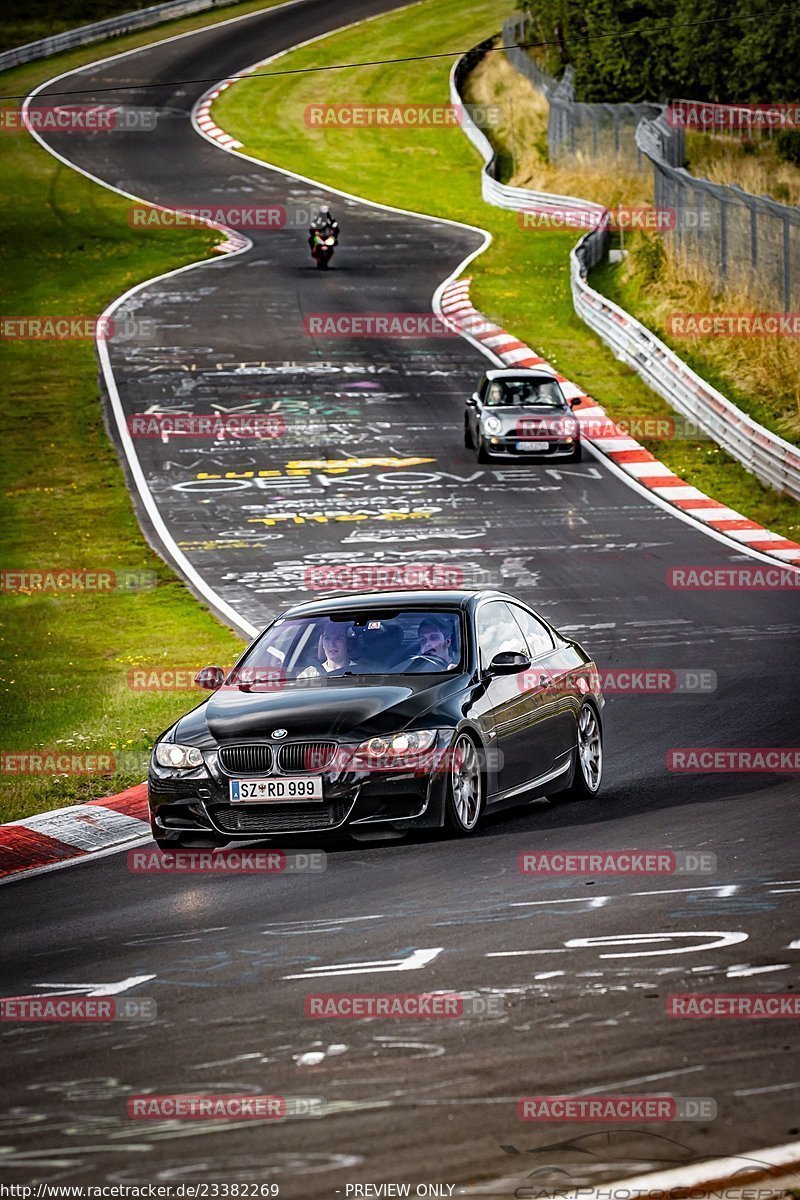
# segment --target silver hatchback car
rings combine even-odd
[[[466,402],[464,433],[465,447],[476,450],[478,462],[488,462],[497,457],[539,457],[577,462],[582,458],[580,424],[571,409],[579,402],[567,400],[554,376],[543,369],[494,369],[487,371],[478,389]]]

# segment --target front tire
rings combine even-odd
[[[464,430],[464,446],[468,449],[475,449],[473,437],[470,428],[468,420],[465,419]]]
[[[477,462],[483,464],[491,462],[491,456],[486,448],[483,438],[479,436],[477,447]]]
[[[461,733],[456,739],[450,751],[448,776],[445,801],[445,829],[453,836],[466,836],[474,832],[480,820],[483,806],[483,778],[477,748],[471,738]]]
[[[603,764],[602,727],[596,710],[591,703],[584,702],[579,713],[572,782],[559,798],[570,799],[588,799],[597,795],[601,788]]]
[[[582,447],[580,443],[578,443],[570,457],[568,461],[578,463],[582,461]]]

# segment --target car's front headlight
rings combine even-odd
[[[375,768],[401,765],[406,762],[412,762],[434,746],[439,730],[434,729],[421,731],[403,732],[391,735],[374,737],[365,741],[357,748],[351,766],[358,768]]]
[[[487,433],[494,434],[499,434],[502,430],[502,423],[498,417],[491,415],[484,418],[484,428]]]
[[[160,767],[175,769],[192,769],[203,765],[204,760],[201,751],[194,747],[163,741],[156,745],[154,753],[155,761]]]

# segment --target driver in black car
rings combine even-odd
[[[455,665],[452,660],[452,645],[453,639],[451,626],[445,619],[437,616],[431,616],[423,619],[418,628],[418,634],[420,645],[420,654],[440,661],[445,669],[451,670]]]

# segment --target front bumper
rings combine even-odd
[[[580,446],[580,435],[569,440],[562,438],[537,438],[523,437],[512,433],[493,436],[484,435],[484,443],[488,452],[492,455],[520,458],[543,459],[568,457],[573,455]],[[519,446],[538,441],[538,442],[548,441],[547,449],[535,450],[520,449]]]
[[[268,838],[279,835],[331,832],[344,827],[380,825],[401,828],[438,826],[442,825],[447,774],[437,763],[450,738],[448,734],[436,748],[436,754],[424,756],[424,761],[410,769],[309,771],[304,774],[319,774],[323,782],[322,802],[274,803],[231,803],[229,793],[230,776],[223,771],[216,754],[205,754],[206,766],[189,771],[166,770],[151,762],[148,778],[148,799],[153,830],[161,837],[212,836],[219,840]]]

